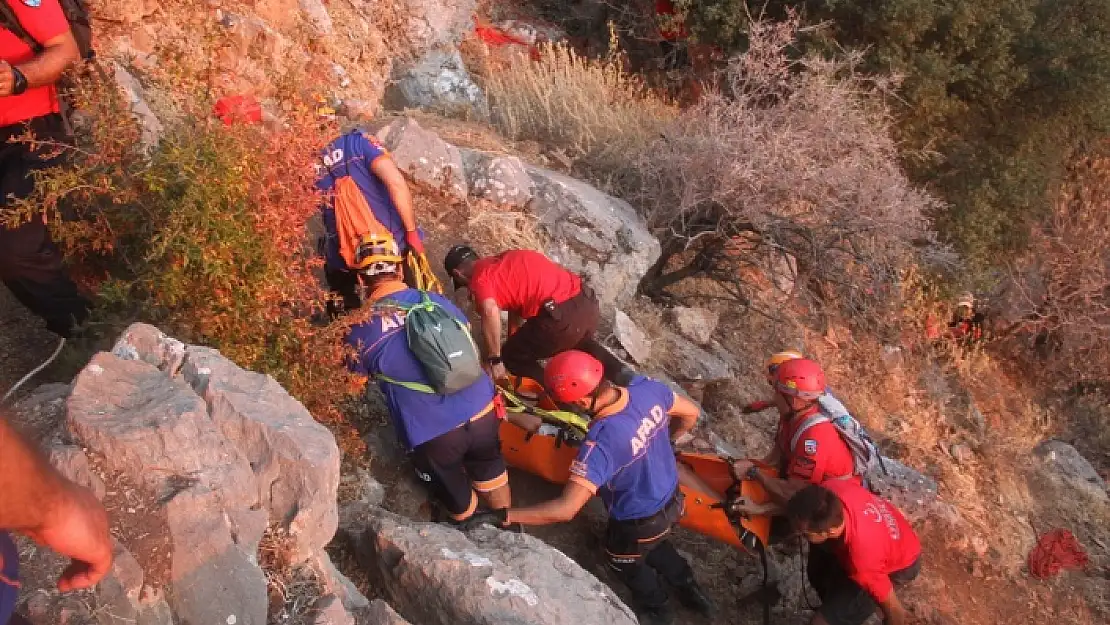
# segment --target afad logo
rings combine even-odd
[[[644,417],[637,429],[636,435],[631,442],[633,456],[639,454],[647,444],[660,426],[665,420],[666,416],[661,406],[657,405],[652,407],[650,413],[650,417]]]

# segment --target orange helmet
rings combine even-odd
[[[789,350],[774,353],[766,362],[767,375],[772,382],[779,365],[791,360],[803,359],[804,355],[797,351]]]
[[[775,389],[785,395],[808,400],[815,400],[825,393],[826,381],[824,373],[819,364],[812,360],[801,358],[787,361],[778,366],[775,376]]]
[[[603,377],[603,367],[600,361],[585,352],[577,350],[571,350],[556,355],[549,360],[544,370],[544,386],[556,401],[570,403],[587,396],[597,388]]]

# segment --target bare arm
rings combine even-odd
[[[901,603],[894,590],[891,590],[886,600],[880,603],[884,616],[884,621],[885,625],[906,625],[908,619],[904,607]]]
[[[508,523],[516,523],[524,525],[543,525],[569,521],[583,508],[593,494],[586,486],[572,480],[568,482],[563,492],[558,498],[524,508],[512,509],[508,511]]]
[[[522,325],[524,321],[518,312],[513,311],[509,311],[508,321],[509,323],[509,333],[510,335],[516,331]]]
[[[676,395],[674,404],[668,414],[672,417],[670,425],[670,437],[672,441],[680,438],[691,431],[696,427],[698,418],[701,412],[700,408],[692,401],[680,395]]]
[[[112,545],[106,512],[93,495],[87,490],[69,482],[56,472],[0,415],[0,499],[0,528],[19,532],[73,560],[59,578],[58,587],[63,591],[87,588],[96,584],[107,574],[112,562]]]
[[[386,187],[401,219],[406,232],[416,231],[417,227],[411,192],[403,175],[390,156],[382,156],[374,160],[371,165],[371,172],[380,179]]]
[[[501,347],[501,310],[494,299],[490,298],[479,302],[479,312],[482,322],[482,331],[488,357],[499,356]]]
[[[79,50],[71,32],[67,31],[45,42],[43,51],[30,60],[15,67],[26,77],[28,89],[53,84],[58,80],[66,69],[80,58]],[[14,78],[10,65],[5,62],[0,62],[0,97],[11,95],[14,84]]]

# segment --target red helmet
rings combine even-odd
[[[826,385],[825,375],[819,364],[812,360],[801,358],[787,361],[778,366],[775,376],[775,390],[786,395],[810,400],[814,400],[825,393]]]
[[[546,389],[557,402],[570,403],[585,397],[597,388],[603,376],[603,366],[596,358],[582,351],[571,350],[556,355],[549,360],[544,370],[544,385]]]

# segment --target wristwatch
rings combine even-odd
[[[503,360],[501,356],[493,356],[487,359],[487,363],[492,366],[500,365],[503,364]]]
[[[20,95],[27,91],[28,85],[27,79],[21,71],[16,66],[10,66],[11,74],[12,72],[13,82],[11,91],[11,95]]]
[[[758,466],[752,465],[746,472],[744,476],[747,480],[755,480],[759,474],[760,470]]]

